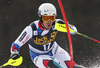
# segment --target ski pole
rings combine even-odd
[[[78,32],[74,32],[77,34],[84,37],[85,38],[92,40],[98,43],[100,43],[100,41],[99,41],[88,36]]]
[[[79,35],[84,37],[85,38],[89,39],[98,43],[100,43],[100,41],[97,40],[90,37],[86,35],[75,31],[70,28],[69,28],[71,32],[73,32]]]
[[[100,41],[97,40],[86,35],[78,32],[75,32],[75,31],[70,28],[72,27],[69,27],[70,32],[76,33],[76,34],[88,39],[89,39],[98,43],[100,43]],[[55,26],[55,28],[59,31],[63,32],[67,32],[65,24],[56,23]]]

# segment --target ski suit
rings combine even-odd
[[[28,26],[24,29],[17,39],[13,42],[11,47],[11,51],[12,55],[14,53],[19,53],[19,50],[21,46],[23,46],[27,41],[28,43],[29,49],[31,58],[34,64],[39,68],[48,68],[48,65],[49,61],[53,60],[60,64],[63,68],[70,68],[70,57],[68,53],[56,43],[55,39],[57,32],[57,30],[55,28],[55,23],[60,23],[64,22],[60,19],[56,19],[52,26],[49,30],[43,29],[41,26],[41,22],[38,20],[37,20],[33,22]],[[74,63],[73,61],[73,65],[76,65],[75,61]]]

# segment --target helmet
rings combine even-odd
[[[43,3],[43,5],[42,3],[38,9],[38,14],[40,18],[42,15],[57,15],[56,9],[54,5],[50,3]]]

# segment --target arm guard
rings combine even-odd
[[[65,24],[57,23],[55,25],[55,29],[56,29],[61,32],[67,32],[66,27],[66,25]],[[69,26],[70,33],[73,35],[73,34],[77,34],[74,32],[77,32],[77,28],[73,25],[68,24]]]

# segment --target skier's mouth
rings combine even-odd
[[[50,25],[47,26],[50,27]]]

